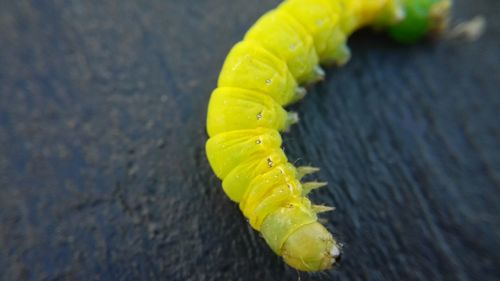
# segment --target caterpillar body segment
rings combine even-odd
[[[245,36],[245,40],[253,40],[259,43],[265,48],[284,61],[285,61],[291,73],[299,83],[303,83],[314,82],[318,80],[318,74],[316,69],[318,65],[319,59],[314,46],[313,38],[301,24],[291,16],[280,9],[276,9],[269,12],[260,18],[254,26],[250,28]]]
[[[305,198],[292,200],[287,204],[268,215],[266,219],[260,227],[260,230],[266,241],[274,252],[281,255],[283,250],[283,246],[289,236],[297,229],[303,226],[311,224],[317,221],[317,215],[312,210],[310,201]]]
[[[209,105],[207,121],[207,129],[209,136],[214,136],[221,133],[235,130],[252,129],[263,127],[283,131],[287,130],[289,126],[298,121],[296,114],[289,114],[272,98],[262,93],[241,88],[226,88],[217,88],[212,94]]]
[[[273,185],[266,183],[253,184],[251,189],[255,191],[251,193],[245,198],[245,203],[240,206],[241,209],[244,215],[248,217],[250,223],[255,229],[260,230],[260,227],[265,218],[271,213],[288,203],[293,198],[301,199],[302,187],[299,181],[293,179],[289,179],[283,182]]]
[[[301,204],[303,204],[303,199],[306,200],[302,195],[302,190],[300,184],[296,181],[273,187],[263,198],[262,201],[257,204],[253,212],[249,213],[250,223],[252,225],[259,228],[267,217],[274,212],[283,208],[295,200],[301,201]]]
[[[219,178],[224,179],[229,172],[241,163],[255,155],[261,154],[264,155],[275,149],[280,149],[282,142],[281,136],[276,130],[260,127],[252,130],[237,130],[219,134],[211,138],[207,142],[206,147],[209,157],[209,161],[215,173]]]
[[[230,199],[236,202],[240,202],[247,189],[251,185],[250,183],[258,176],[270,170],[276,165],[287,163],[287,157],[281,149],[276,149],[265,155],[256,155],[233,169],[224,179],[222,184],[224,190]]]
[[[284,1],[279,8],[302,24],[312,37],[317,55],[321,64],[344,60],[339,54],[342,53],[335,50],[345,43],[345,38],[338,27],[340,7],[335,10],[333,5],[330,5],[329,0],[297,0],[293,1]]]
[[[369,23],[373,28],[378,29],[383,29],[400,23],[404,19],[406,11],[404,6],[401,0],[387,0],[387,2],[377,15],[373,16],[373,20]]]
[[[320,271],[333,267],[340,254],[340,246],[329,232],[318,220],[318,214],[334,209],[327,206],[312,204],[307,195],[312,191],[326,185],[325,181],[300,182],[303,177],[320,169],[312,167],[294,167],[288,160],[281,146],[282,140],[279,132],[285,131],[299,119],[296,113],[286,111],[283,107],[300,99],[306,94],[301,86],[321,79],[324,74],[319,65],[344,64],[350,59],[350,51],[346,43],[348,36],[357,29],[368,26],[379,29],[387,29],[392,37],[401,42],[411,42],[430,32],[442,30],[447,18],[451,0],[286,0],[276,9],[265,14],[249,30],[242,41],[234,46],[226,59],[218,81],[218,87],[212,94],[208,108],[207,131],[210,137],[206,145],[207,157],[215,173],[222,181],[222,187],[229,198],[237,203],[253,228],[260,232],[272,250],[283,258],[288,265],[303,271]]]
[[[296,181],[297,171],[295,167],[289,163],[282,164],[278,164],[272,169],[254,178],[249,184],[253,188],[246,189],[244,194],[241,199],[240,204],[240,208],[244,214],[253,211],[258,203],[269,193],[271,189],[277,186],[290,183]]]
[[[370,25],[376,23],[375,18],[382,14],[384,15],[384,18],[391,18],[396,16],[392,15],[383,14],[387,11],[392,12],[392,8],[394,5],[398,6],[400,2],[393,0],[369,0],[357,1],[345,0],[341,1],[346,11],[342,20],[342,27],[345,33],[348,35],[352,34],[355,30],[367,25]]]
[[[295,79],[289,70],[286,63],[268,51],[255,41],[249,40],[245,40],[235,45],[230,52],[226,59],[219,78],[218,87],[238,87],[263,93],[268,95],[274,99],[280,105],[287,105],[300,99],[305,95],[304,88],[299,88]]]

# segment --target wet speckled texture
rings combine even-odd
[[[313,194],[314,201],[336,206],[337,211],[323,215],[329,227],[345,245],[343,261],[338,269],[320,274],[301,274],[287,267],[250,228],[235,205],[225,197],[204,156],[206,106],[224,58],[230,48],[262,13],[276,5],[279,1],[209,0],[190,1],[140,0],[90,1],[70,0],[36,1],[17,0],[0,2],[0,260],[1,280],[299,280],[423,280],[494,280],[500,277],[500,131],[497,118],[500,111],[500,25],[495,13],[500,7],[496,0],[457,1],[455,22],[483,14],[488,22],[487,31],[479,41],[471,43],[456,39],[405,47],[367,31],[352,37],[353,59],[344,69],[329,69],[326,81],[312,88],[306,100],[295,107],[302,121],[283,137],[290,160],[323,168],[316,178],[329,181],[331,186]]]

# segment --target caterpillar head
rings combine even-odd
[[[320,271],[328,269],[334,266],[340,259],[340,248],[326,228],[317,222],[314,222],[303,226],[298,229],[289,236],[282,248],[282,256],[287,264],[297,269],[304,271]]]

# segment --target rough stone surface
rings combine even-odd
[[[303,274],[286,267],[247,224],[235,204],[226,199],[204,156],[206,106],[226,53],[256,19],[279,1],[211,0],[185,1],[161,0],[130,0],[96,1],[66,0],[36,1],[18,0],[0,2],[0,280],[471,280],[497,280],[500,276],[500,131],[497,118],[500,111],[500,28],[498,0],[457,1],[454,23],[482,14],[487,20],[487,32],[476,42],[454,39],[403,46],[365,30],[350,40],[354,55],[350,64],[341,69],[329,69],[326,81],[311,88],[307,99],[296,106],[302,121],[283,137],[290,161],[322,167],[317,179],[329,181],[330,186],[313,194],[314,201],[335,206],[337,210],[322,216],[344,246],[341,266],[323,274]]]

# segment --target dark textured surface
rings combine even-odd
[[[486,33],[479,41],[471,43],[456,39],[403,47],[370,32],[362,32],[351,40],[355,57],[344,69],[329,70],[327,80],[311,89],[307,99],[295,107],[303,120],[284,137],[290,160],[323,168],[317,178],[331,182],[330,186],[312,195],[315,201],[336,206],[338,211],[322,216],[345,246],[343,262],[338,269],[322,274],[301,274],[286,267],[246,223],[238,209],[224,195],[204,156],[206,105],[226,53],[256,18],[279,1],[209,0],[189,1],[141,0],[97,1],[62,0],[44,1],[0,1],[0,280],[299,280],[498,280],[500,276],[500,129],[497,121],[500,110],[500,29],[498,17],[499,1],[457,1],[455,22],[483,14],[489,23]]]

